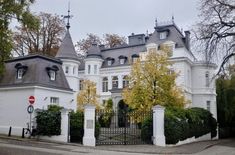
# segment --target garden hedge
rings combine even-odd
[[[37,127],[36,132],[37,130],[37,135],[50,136],[56,135],[60,135],[61,133],[61,114],[60,110],[63,108],[55,105],[50,105],[49,107],[48,105],[48,110],[44,110],[37,113],[36,119]]]
[[[165,113],[165,131],[166,143],[169,144],[175,144],[178,142],[195,136],[195,138],[196,138],[211,132],[211,137],[215,137],[217,132],[216,133],[217,124],[216,120],[212,117],[212,114],[208,111],[204,109],[200,108],[192,108],[188,109],[176,108],[166,108]],[[153,134],[153,122],[152,118],[146,118],[142,124],[141,131],[141,136],[144,141],[148,142],[150,141]]]
[[[82,143],[82,141],[84,133],[84,113],[82,111],[78,111],[76,112],[71,112],[70,115],[70,141],[73,142],[77,142]],[[97,122],[95,122],[95,137],[98,138],[100,130],[100,124]]]

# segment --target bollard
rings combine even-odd
[[[8,136],[9,138],[11,135],[12,127],[10,125]]]
[[[22,130],[22,138],[24,138],[24,127]]]

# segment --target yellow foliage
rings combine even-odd
[[[91,104],[96,106],[96,108],[100,108],[100,105],[98,99],[99,99],[99,95],[97,95],[96,90],[96,83],[93,82],[89,80],[84,80],[82,84],[83,86],[83,90],[80,91],[77,97],[78,105],[78,109],[84,109],[84,106],[88,104]]]
[[[123,90],[122,96],[125,102],[132,108],[138,111],[146,110],[150,110],[154,105],[170,106],[174,106],[183,107],[185,104],[185,99],[182,90],[176,86],[175,82],[176,76],[177,78],[177,73],[176,73],[170,69],[171,64],[168,60],[168,50],[161,50],[157,51],[156,49],[152,49],[146,54],[146,59],[143,63],[139,60],[135,63],[132,66],[131,72],[129,78],[129,86]]]

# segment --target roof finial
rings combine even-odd
[[[155,18],[155,27],[157,27],[158,23],[157,18]]]
[[[172,15],[172,23],[174,23],[174,15]]]
[[[71,15],[70,14],[70,1],[68,4],[68,15],[62,15],[63,18],[67,18],[67,23],[66,28],[69,29],[70,27],[70,18],[74,17]]]

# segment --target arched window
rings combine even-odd
[[[65,73],[68,74],[69,72],[69,66],[65,66]]]
[[[73,74],[76,74],[76,67],[74,65],[73,70]]]
[[[207,87],[209,87],[210,80],[209,79],[209,73],[208,70],[205,74],[205,78],[206,82],[205,80],[206,86]]]
[[[123,88],[127,87],[129,84],[129,80],[127,75],[126,74],[123,78]]]
[[[118,77],[116,76],[115,75],[112,79],[112,88],[118,88]]]
[[[108,78],[106,77],[104,77],[102,81],[102,92],[108,92]]]

